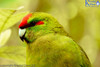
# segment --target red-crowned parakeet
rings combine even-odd
[[[87,56],[80,46],[75,43],[67,34],[63,28],[58,22],[55,18],[50,15],[46,13],[38,12],[34,13],[31,13],[24,17],[22,20],[21,24],[19,26],[19,35],[22,41],[26,43],[27,44],[26,49],[27,47],[26,53],[27,51],[26,64],[29,65],[34,64],[35,66],[36,67],[91,67],[90,61],[89,60]]]

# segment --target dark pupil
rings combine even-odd
[[[30,23],[31,26],[33,26],[37,23],[33,21],[33,22]]]

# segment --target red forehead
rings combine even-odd
[[[27,20],[30,19],[28,18],[32,16],[32,13],[31,13],[27,15],[22,19],[22,21],[19,26],[20,27],[18,28],[23,27],[28,25]]]

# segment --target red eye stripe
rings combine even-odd
[[[27,20],[30,19],[28,18],[32,16],[32,13],[31,13],[27,15],[22,19],[22,21],[19,26],[19,28],[24,27],[28,25]]]
[[[35,24],[37,25],[41,25],[45,23],[42,21],[40,21]]]

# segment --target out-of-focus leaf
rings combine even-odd
[[[69,33],[72,38],[76,41],[79,42],[79,40],[83,37],[84,33],[84,29],[85,21],[83,16],[79,14],[74,18],[69,20]]]
[[[0,58],[4,58],[7,59],[12,60],[18,64],[25,64],[26,62],[26,48],[21,46],[7,46],[9,47],[4,47],[0,48]]]
[[[8,0],[10,1],[6,0],[0,0],[0,7],[10,6],[9,5],[11,6],[11,3],[14,3],[15,0]]]
[[[17,8],[22,5],[23,2],[21,2],[25,0],[0,0],[0,7],[3,8]],[[13,5],[13,6],[12,7],[12,5]]]
[[[3,58],[0,58],[0,65],[5,65],[15,64],[17,63],[12,60]],[[1,67],[3,66],[0,66]]]
[[[11,29],[9,29],[5,31],[0,34],[0,47],[4,45],[5,45],[5,44],[8,40],[11,34]]]
[[[28,13],[19,13],[17,14],[11,16],[11,17],[5,25],[3,29],[4,30],[12,26],[22,18]]]
[[[41,3],[43,2],[40,2],[41,0],[27,0],[28,1],[28,5],[27,2],[24,2],[25,7],[27,7],[32,12],[40,10],[41,7],[43,7],[43,5]],[[46,4],[47,5],[46,3],[44,5]],[[41,6],[41,7],[38,6]],[[24,0],[22,2],[23,2]],[[42,1],[43,1],[43,0]],[[26,4],[27,4],[27,5]],[[37,9],[38,8],[38,9]]]
[[[87,35],[83,37],[80,42],[81,47],[83,48],[90,60],[92,64],[93,64],[97,56],[98,50],[98,46],[96,45],[96,41],[89,35]]]
[[[21,18],[22,20],[22,16],[23,17],[27,14],[29,13],[27,12],[15,13],[19,10],[9,9],[0,9],[0,32],[3,31],[8,28],[12,26],[17,23]]]
[[[71,2],[67,3],[67,5],[68,17],[69,19],[73,19],[76,15],[77,17],[78,10],[77,6],[72,2]]]
[[[49,0],[39,0],[38,3],[38,7],[37,5],[36,11],[40,11],[45,12],[49,11],[52,7],[52,5]],[[41,7],[42,5],[42,9]]]
[[[99,46],[99,49],[100,49],[100,6],[99,9],[95,11],[94,15],[92,13],[93,17],[92,18],[90,17],[90,20],[89,21],[92,24],[90,25],[90,30],[93,36],[97,41],[98,44],[97,44]],[[92,19],[92,20],[91,20]]]

